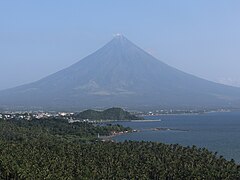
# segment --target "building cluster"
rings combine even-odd
[[[94,123],[101,122],[101,120],[97,121],[96,120],[84,119],[80,119],[80,120],[75,118],[75,113],[71,112],[44,112],[40,111],[42,112],[3,112],[1,113],[0,111],[0,121],[1,119],[6,120],[12,120],[10,119],[19,120],[25,120],[30,121],[34,119],[48,119],[59,118],[68,120],[69,123],[79,122],[83,122]]]
[[[72,119],[74,113],[61,112],[3,112],[1,113],[0,111],[0,119],[8,120],[13,119],[26,120],[39,119],[57,118],[60,117],[68,119]]]

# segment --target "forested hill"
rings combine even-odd
[[[125,142],[121,143],[109,142],[102,142],[100,140],[91,140],[94,135],[96,138],[98,133],[107,135],[113,130],[126,130],[120,126],[110,126],[106,127],[94,125],[92,123],[82,122],[69,123],[65,120],[53,119],[51,120],[36,120],[32,121],[8,120],[0,120],[0,179],[11,180],[36,180],[41,179],[51,180],[66,179],[70,180],[87,179],[152,179],[157,180],[164,179],[168,180],[183,179],[205,179],[218,180],[223,179],[236,180],[240,178],[240,167],[232,161],[228,161],[204,148],[190,147],[183,147],[179,145],[168,145],[160,143],[148,142]]]
[[[141,118],[131,114],[129,112],[122,110],[124,109],[118,108],[110,108],[103,111],[90,110],[90,109],[79,113],[75,115],[75,118],[81,119],[98,120],[138,120],[143,118]]]

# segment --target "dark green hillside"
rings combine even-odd
[[[96,126],[86,123],[80,123],[68,124],[65,120],[35,120],[32,122],[11,120],[11,121],[0,120],[0,179],[8,180],[31,179],[41,180],[66,179],[72,180],[85,179],[152,179],[156,180],[161,179],[171,180],[176,179],[209,179],[214,180],[225,179],[236,180],[240,178],[240,167],[232,161],[227,161],[222,157],[218,157],[213,153],[204,148],[190,147],[183,147],[179,145],[166,145],[161,143],[147,142],[127,142],[121,143],[93,141],[79,141],[79,139],[90,137],[98,132],[102,132],[102,127]],[[110,131],[116,129],[108,129]]]
[[[137,120],[142,118],[132,115],[128,112],[123,110],[124,109],[118,108],[111,108],[103,111],[87,110],[79,113],[74,117],[81,119],[99,120]]]
[[[4,140],[10,141],[27,140],[27,141],[32,140],[37,140],[41,137],[45,138],[45,136],[58,137],[58,138],[66,140],[70,142],[81,142],[92,141],[96,140],[98,135],[103,136],[108,136],[112,134],[112,132],[131,131],[131,128],[125,127],[121,125],[111,125],[111,124],[103,126],[93,125],[92,123],[82,122],[68,123],[68,121],[64,119],[43,119],[39,120],[35,119],[30,121],[22,120],[0,120],[0,138]]]

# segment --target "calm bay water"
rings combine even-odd
[[[161,142],[169,144],[175,144],[177,143],[182,145],[187,146],[195,145],[199,147],[205,147],[214,152],[218,152],[219,155],[223,155],[227,159],[233,159],[240,164],[240,112],[219,112],[217,113],[210,113],[198,115],[167,115],[146,117],[146,119],[161,119],[161,121],[151,122],[123,122],[117,123],[136,129],[141,130],[140,132],[130,133],[115,137],[114,140],[119,141],[129,140],[144,141],[150,141]],[[187,131],[172,130],[160,131],[154,131],[150,129],[154,128],[158,128],[157,127],[174,129],[187,130]]]

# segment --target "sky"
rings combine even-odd
[[[0,90],[13,87],[38,80],[44,77],[71,65],[97,50],[113,38],[114,34],[120,33],[139,46],[160,60],[178,69],[205,79],[226,84],[240,87],[240,0],[201,0],[197,1],[191,0],[149,0],[123,0],[119,1],[115,0],[88,0],[84,1],[74,0],[44,0],[38,1],[26,0],[16,1],[18,0],[6,1],[2,0],[0,3]]]

